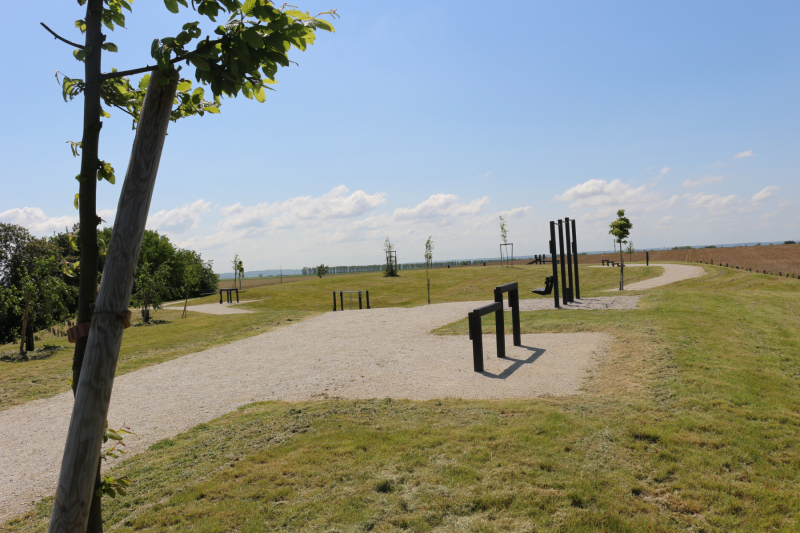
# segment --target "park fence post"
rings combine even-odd
[[[555,308],[560,308],[559,299],[559,288],[558,272],[556,254],[555,222],[550,221],[550,235],[551,233],[550,248],[553,282],[553,291]]]
[[[468,316],[473,347],[473,354],[474,372],[484,372],[483,357],[482,337],[481,326],[481,318],[479,314],[471,311]]]
[[[512,311],[512,320],[513,342],[513,346],[521,346],[520,316],[519,311],[519,289],[515,289],[509,292],[509,301]]]
[[[574,302],[574,292],[573,277],[571,245],[571,235],[570,220],[568,217],[564,219],[566,243],[566,258],[568,275],[567,278],[569,292],[568,299],[570,302]]]
[[[505,358],[504,325],[503,296],[502,290],[497,286],[494,291],[495,302],[500,304],[500,308],[495,312],[496,330],[497,354],[497,358]]]
[[[571,220],[572,230],[572,241],[573,255],[574,265],[575,287],[575,298],[581,299],[580,298],[579,277],[578,266],[577,237],[576,239],[576,223],[574,219]]]
[[[336,293],[337,292],[333,291],[333,310],[334,312],[337,310],[336,307]]]
[[[360,310],[362,310],[362,291],[358,291],[359,311]]]
[[[343,291],[341,291],[339,292],[340,300],[340,308],[343,312],[344,309],[343,300]]]
[[[568,298],[566,280],[565,258],[564,245],[563,222],[560,218],[558,221],[559,253],[561,266],[562,288],[562,302],[565,306],[569,302]]]
[[[369,292],[367,289],[366,294],[366,301],[367,309],[370,309]]]

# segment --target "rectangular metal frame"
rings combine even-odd
[[[498,358],[506,358],[503,305],[503,294],[507,292],[509,305],[512,311],[512,322],[513,346],[521,346],[521,338],[519,308],[519,289],[517,281],[494,288],[495,303],[477,308],[468,314],[469,337],[473,343],[473,356],[474,372],[484,372],[481,317],[490,313],[495,312],[497,354]]]
[[[363,310],[362,297],[362,291],[349,291],[339,290],[340,304],[340,310],[344,312],[343,297],[343,293],[358,293],[359,310]],[[337,291],[333,291],[333,312],[337,311],[336,301],[336,297]],[[370,310],[369,292],[368,290],[363,292],[367,293],[366,294],[366,308]]]
[[[236,302],[239,303],[239,292],[237,288],[227,288],[223,289],[219,289],[220,299],[220,303],[221,305],[223,302],[222,292],[227,292],[227,303],[232,303],[232,292],[235,291],[236,293]]]

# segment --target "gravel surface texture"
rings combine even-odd
[[[231,304],[227,303],[203,304],[188,306],[187,311],[199,312],[207,314],[222,315],[233,314],[252,313],[253,311],[232,307],[238,305],[245,303],[252,302],[258,300],[243,300],[243,301]],[[163,306],[164,309],[183,309],[183,304],[177,305],[173,304],[168,306]]]
[[[494,335],[484,335],[485,373],[473,372],[471,341],[465,336],[438,336],[429,331],[465,317],[469,311],[491,302],[459,302],[408,308],[387,308],[322,314],[266,333],[116,377],[109,416],[111,427],[127,424],[137,434],[126,437],[128,456],[147,449],[150,445],[255,401],[278,400],[294,401],[322,398],[365,398],[386,397],[422,400],[436,398],[498,399],[577,394],[589,373],[594,370],[610,343],[609,335],[596,333],[522,335],[522,347],[513,347],[511,336],[506,337],[507,359],[497,359]],[[35,500],[53,494],[73,401],[70,391],[51,398],[38,400],[0,412],[0,522],[28,511]],[[633,309],[639,297],[586,298],[568,307],[574,309]],[[521,300],[522,310],[551,309],[554,303],[549,299]]]

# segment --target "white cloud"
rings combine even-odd
[[[148,217],[147,226],[156,229],[180,234],[197,227],[202,215],[209,212],[210,202],[200,199],[192,203],[168,211],[163,210]]]
[[[66,228],[70,228],[79,221],[78,215],[70,216],[52,217],[48,217],[42,209],[34,207],[27,207],[23,208],[17,208],[8,210],[0,214],[0,221],[26,227],[33,235],[42,235],[56,231],[62,231]]]
[[[639,204],[658,200],[658,195],[648,191],[645,185],[635,188],[623,183],[618,179],[608,182],[598,179],[592,179],[568,189],[561,195],[554,196],[553,200],[560,202],[571,202],[570,208],[587,208],[617,205],[626,205]]]
[[[720,182],[724,179],[722,176],[706,176],[693,180],[686,180],[683,182],[683,186],[689,188]]]
[[[666,215],[666,216],[661,217],[657,223],[657,226],[665,225],[672,221],[674,217],[670,215]]]
[[[768,186],[763,189],[754,195],[751,200],[754,204],[765,200],[773,196],[781,187],[775,186]]]
[[[746,150],[748,151],[741,152],[736,154],[733,158],[734,159],[744,158],[749,157],[756,157],[756,154],[751,150]]]
[[[260,203],[253,206],[243,206],[239,203],[221,208],[220,211],[226,218],[219,224],[219,228],[224,230],[271,227],[275,229],[290,228],[308,224],[309,222],[318,223],[325,220],[354,218],[372,211],[386,202],[385,193],[368,194],[361,190],[356,191],[348,195],[349,189],[342,184],[320,197],[302,196],[272,203]]]
[[[458,196],[451,194],[434,194],[424,201],[411,208],[400,208],[396,209],[393,216],[397,220],[410,220],[425,219],[448,218],[460,217],[479,214],[490,202],[488,197],[476,199],[467,204],[462,203],[458,203]]]
[[[720,215],[725,213],[738,206],[740,202],[738,196],[734,194],[726,196],[718,195],[714,194],[696,193],[694,194],[687,194],[683,196],[687,201],[690,208],[697,209],[706,209],[712,215]]]

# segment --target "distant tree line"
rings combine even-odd
[[[25,227],[0,222],[0,343],[15,342],[22,334],[22,326],[25,321],[28,335],[60,323],[75,315],[77,304],[80,249],[79,226],[43,238],[33,237]],[[213,261],[204,261],[199,253],[192,250],[177,248],[167,237],[152,230],[146,230],[137,268],[132,301],[137,306],[157,307],[161,301],[178,299],[187,296],[197,296],[201,291],[216,290],[219,277],[213,272]],[[111,228],[104,228],[98,232],[98,245],[100,252],[98,284],[102,279],[105,256],[111,234]]]
[[[356,273],[359,272],[383,272],[386,267],[386,263],[382,264],[345,266],[327,266],[326,274]],[[431,261],[429,268],[440,268],[450,266],[459,266],[478,265],[494,263],[500,263],[499,259],[476,260],[460,260],[435,262]],[[403,270],[426,269],[426,262],[419,263],[402,263],[398,264],[398,270]],[[304,267],[301,271],[303,275],[317,275],[317,267]]]

